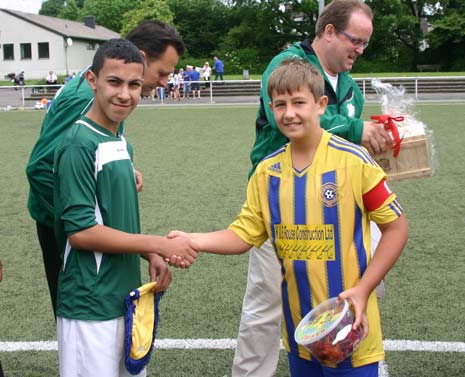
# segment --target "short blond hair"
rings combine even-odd
[[[324,94],[324,80],[320,71],[315,66],[300,58],[294,57],[282,61],[280,65],[272,72],[268,79],[267,88],[268,97],[272,98],[272,93],[275,92],[280,94],[293,92],[307,86],[317,102]]]

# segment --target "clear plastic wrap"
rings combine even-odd
[[[386,172],[390,181],[397,181],[431,176],[436,172],[439,166],[439,160],[433,130],[429,129],[426,124],[419,120],[414,108],[414,98],[406,94],[405,88],[401,86],[396,87],[388,83],[384,83],[377,79],[372,79],[371,84],[380,99],[382,115],[371,117],[383,124],[397,142],[393,149],[381,155],[374,156],[376,160]],[[397,130],[399,137],[395,138]]]

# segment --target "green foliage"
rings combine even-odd
[[[81,13],[83,17],[90,15],[94,16],[97,24],[118,32],[122,29],[122,16],[128,11],[134,8],[134,3],[126,0],[85,0],[83,9]]]
[[[465,1],[462,1],[460,7],[458,3],[456,8],[449,8],[445,13],[443,17],[439,18],[433,22],[433,29],[428,35],[428,40],[430,47],[429,56],[434,56],[435,62],[440,62],[443,68],[449,70],[460,70],[465,69],[465,50],[463,47],[465,44]]]
[[[65,19],[74,20],[76,21],[80,19],[80,9],[77,4],[75,0],[68,0],[65,5],[61,10],[58,16],[60,18]]]
[[[39,14],[42,15],[54,17],[57,17],[64,6],[65,2],[65,0],[44,0],[39,11]]]
[[[120,31],[120,35],[125,35],[131,30],[145,20],[160,20],[172,24],[173,22],[173,15],[166,1],[162,0],[147,0],[145,1],[138,1],[133,9],[127,11],[122,18],[122,28]]]
[[[251,68],[256,68],[257,62],[250,55],[250,50],[255,49],[261,62],[267,62],[291,40],[296,39],[290,20],[290,12],[283,12],[280,2],[272,1],[264,1],[260,2],[250,1],[243,1],[241,5],[232,9],[233,17],[238,24],[230,29],[226,35],[222,38],[218,51],[219,54],[226,57],[228,62],[233,68],[245,62]]]
[[[179,32],[182,36],[186,46],[188,54],[192,57],[206,59],[208,56],[211,60],[218,46],[220,40],[233,25],[231,14],[231,9],[226,6],[221,0],[168,0],[170,8],[174,15],[174,24]]]
[[[44,0],[40,14],[76,20],[82,20],[85,15],[94,15],[98,24],[124,34],[145,19],[160,19],[174,24],[186,43],[186,59],[198,62],[212,59],[215,54],[221,56],[229,73],[240,74],[244,68],[254,72],[262,72],[270,60],[288,44],[308,38],[312,40],[318,13],[318,0],[265,0],[261,1],[249,0],[133,0]],[[354,72],[399,71],[416,71],[417,64],[440,64],[444,70],[465,70],[465,0],[443,0],[439,2],[430,0],[365,0],[374,12],[374,31],[370,43],[363,56],[354,66]]]

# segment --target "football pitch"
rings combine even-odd
[[[395,183],[390,186],[397,194],[409,221],[410,237],[404,253],[386,279],[386,296],[381,302],[381,313],[387,359],[383,377],[465,377],[465,257],[464,246],[465,202],[460,191],[465,188],[463,103],[422,103],[416,105],[417,117],[433,130],[439,157],[439,167],[433,177]],[[127,138],[135,148],[135,167],[144,174],[144,189],[140,196],[142,232],[163,235],[173,229],[192,231],[211,231],[225,228],[239,211],[245,197],[250,150],[254,142],[256,106],[208,106],[140,108],[127,120]],[[6,377],[46,377],[58,375],[55,329],[35,226],[26,209],[28,186],[24,171],[30,152],[39,132],[44,113],[40,111],[0,111],[2,178],[0,185],[0,257],[4,266],[4,279],[0,286],[0,358]],[[173,269],[173,282],[160,304],[160,320],[156,345],[148,370],[148,376],[189,377],[215,376],[222,377],[230,374],[246,281],[248,256],[221,256],[201,254],[192,268],[185,270]],[[289,376],[286,355],[282,350],[277,376]],[[380,113],[379,105],[368,104],[363,118]],[[143,276],[147,280],[147,264],[143,262]]]

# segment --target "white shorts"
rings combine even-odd
[[[57,317],[57,333],[60,377],[131,377],[124,364],[124,332],[125,326],[124,317],[120,317],[112,320],[104,321],[89,321],[68,319],[61,317]],[[137,376],[142,377],[147,376],[145,367]]]

